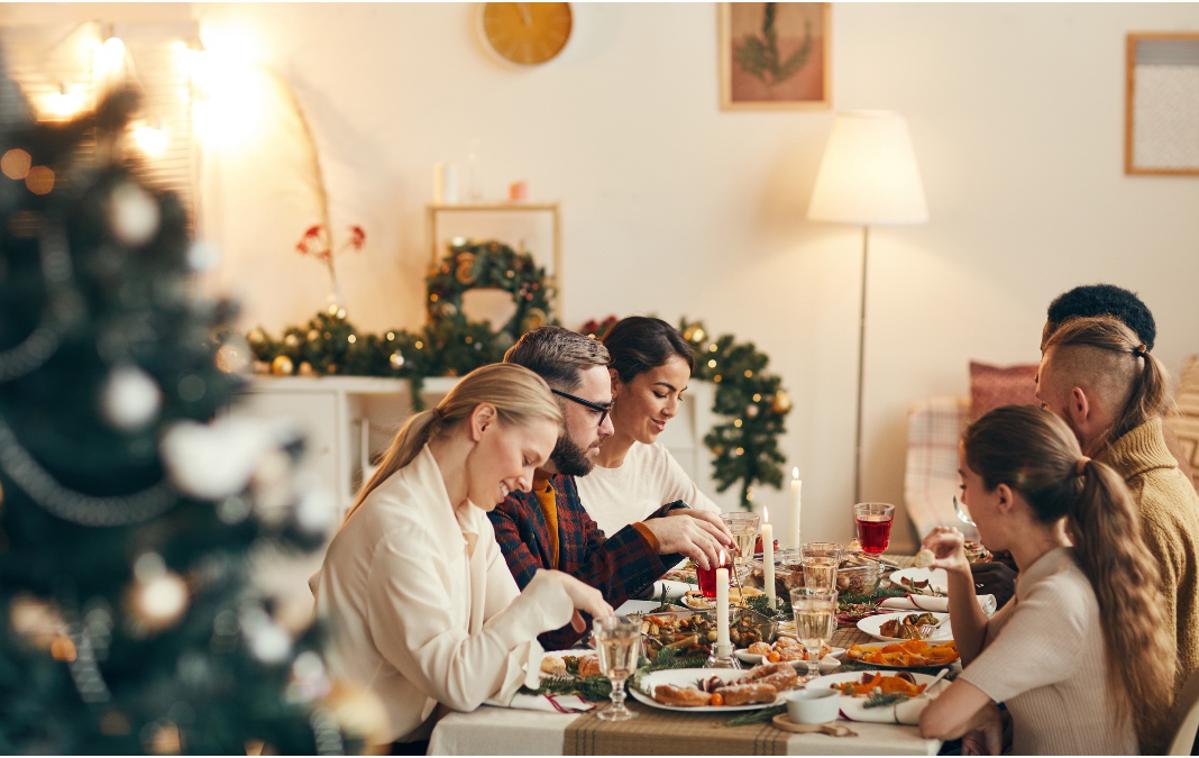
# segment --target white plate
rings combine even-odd
[[[705,598],[697,594],[684,594],[678,602],[692,610],[703,611],[715,610],[716,598]],[[731,607],[742,607],[742,593],[745,598],[763,595],[764,591],[754,588],[745,588],[744,593],[733,588],[730,592],[729,601]]]
[[[893,619],[900,620],[910,615],[918,615],[923,612],[915,611],[900,611],[892,613],[874,615],[861,619],[857,624],[858,629],[873,638],[882,641],[902,641],[901,638],[895,638],[882,635],[880,630],[883,623]],[[945,619],[944,624],[934,636],[928,640],[934,642],[947,641],[953,638],[951,626],[948,613],[930,613],[939,623]]]
[[[948,580],[947,573],[944,569],[914,568],[905,568],[891,573],[888,579],[892,585],[901,589],[912,591],[900,583],[901,579],[906,578],[912,582],[930,581],[929,588],[946,595],[948,594]]]
[[[827,674],[834,672],[840,665],[839,657],[845,655],[845,648],[833,648],[831,652],[820,660],[820,673]],[[737,656],[737,660],[756,667],[761,661],[761,656],[747,650],[734,650],[733,655]],[[808,669],[808,661],[786,661],[802,674],[806,674]]]
[[[849,671],[818,677],[807,683],[806,689],[810,690],[821,689],[831,689],[833,685],[846,682],[860,682],[863,674],[870,673],[885,676],[893,676],[897,673],[891,670],[865,670]],[[841,694],[839,697],[841,710],[845,717],[855,721],[871,721],[869,715],[863,714],[866,697],[857,697]],[[917,684],[929,684],[935,680],[934,676],[918,673],[908,672],[915,680]],[[933,692],[940,692],[938,688]]]
[[[782,702],[785,691],[772,703],[759,703],[735,706],[702,706],[690,707],[665,705],[654,700],[651,694],[656,686],[662,684],[670,684],[681,687],[695,686],[700,680],[706,680],[714,676],[724,681],[732,681],[744,676],[747,672],[743,670],[692,668],[670,669],[653,672],[644,676],[640,682],[642,689],[630,686],[629,691],[635,699],[642,703],[659,709],[691,713],[726,713],[757,710],[769,707]]]

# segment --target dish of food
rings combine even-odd
[[[944,569],[908,568],[893,572],[889,577],[890,583],[912,594],[920,594],[941,597],[946,597],[948,593],[948,575]]]
[[[808,683],[807,689],[832,689],[849,698],[869,698],[876,695],[898,695],[909,698],[921,695],[936,678],[929,675],[910,672],[889,673],[880,671],[867,671],[865,672],[845,672],[816,678]]]
[[[952,639],[952,630],[949,620],[949,614],[928,612],[921,613],[901,612],[875,615],[861,619],[857,624],[858,629],[877,640],[887,641],[924,639],[918,627],[927,624],[935,626],[940,625],[928,641],[947,641]]]
[[[889,668],[918,668],[946,666],[959,659],[959,654],[954,641],[933,644],[922,640],[907,640],[902,642],[851,645],[846,654],[849,659],[859,662]]]
[[[755,642],[743,650],[737,650],[736,654],[740,660],[754,663],[765,663],[806,661],[808,657],[804,648],[795,638],[783,636],[777,638],[774,643],[762,642]],[[833,648],[826,644],[822,648],[820,654],[821,658],[831,655],[839,657],[846,652],[844,648]]]
[[[597,654],[576,650],[554,651],[547,652],[543,655],[540,666],[540,671],[543,676],[552,676],[556,677],[569,676],[585,677],[594,676],[599,676],[601,673]]]
[[[971,563],[978,563],[989,562],[993,560],[993,555],[988,549],[979,542],[974,540],[965,540],[963,547],[968,559]]]
[[[790,664],[778,663],[757,666],[747,671],[724,669],[668,669],[647,674],[630,691],[634,698],[647,705],[660,709],[685,712],[731,712],[761,709],[778,703],[781,693],[800,686],[799,676]]]
[[[644,651],[647,658],[653,661],[662,649],[672,649],[678,657],[707,656],[717,636],[715,619],[711,615],[688,611],[652,613],[642,616],[641,627]]]
[[[716,598],[705,598],[699,590],[688,590],[681,599],[683,605],[693,610],[714,610],[716,605]],[[742,605],[745,598],[759,596],[765,594],[763,590],[751,587],[740,588],[736,587],[729,587],[729,600],[730,606]]]

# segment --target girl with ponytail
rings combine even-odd
[[[954,528],[938,527],[923,542],[949,576],[951,624],[965,668],[961,676],[922,712],[921,734],[949,739],[969,734],[972,745],[996,754],[999,748],[997,703],[1005,703],[1012,719],[1014,754],[1127,754],[1158,749],[1168,736],[1167,718],[1174,692],[1175,654],[1164,611],[1157,568],[1144,543],[1133,499],[1122,479],[1107,465],[1084,456],[1072,431],[1061,419],[1040,408],[1009,406],[988,413],[964,432],[960,453],[963,496],[985,544],[993,550],[1010,550],[1021,570],[1014,600],[988,620],[978,605],[961,534]]]
[[[416,414],[399,430],[379,469],[364,486],[328,550],[323,567],[314,579],[317,611],[332,630],[329,663],[334,675],[375,692],[388,714],[387,726],[374,741],[398,743],[391,750],[422,754],[437,705],[470,712],[489,698],[508,700],[523,683],[536,686],[542,652],[536,636],[572,621],[581,632],[580,610],[600,619],[612,613],[599,591],[558,571],[542,571],[520,592],[497,545],[487,514],[513,490],[530,490],[534,470],[545,463],[557,440],[562,422],[561,410],[543,379],[515,364],[494,364],[470,372],[432,409]]]

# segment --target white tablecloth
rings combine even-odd
[[[437,724],[431,736],[430,755],[562,755],[565,731],[576,716],[485,706],[471,713],[450,713]],[[788,753],[795,755],[935,755],[940,747],[940,741],[921,738],[915,727],[840,721],[858,733],[857,737],[835,738],[820,734],[793,734],[788,741]]]

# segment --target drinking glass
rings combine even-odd
[[[746,576],[745,571],[749,561],[753,556],[753,551],[759,530],[760,517],[756,514],[741,511],[721,514],[721,518],[732,534],[737,547],[737,554],[733,559],[737,576],[742,579]]]
[[[614,615],[593,621],[593,632],[601,673],[612,682],[611,704],[597,714],[597,718],[608,721],[620,721],[635,718],[637,714],[629,710],[624,704],[626,696],[624,682],[635,671],[640,656],[641,640],[641,625],[639,621],[622,616]]]
[[[839,544],[830,542],[809,542],[803,544],[802,553],[802,561],[805,589],[815,592],[833,592],[836,588],[837,571],[840,561],[842,549]]]
[[[865,553],[876,555],[882,554],[887,549],[892,528],[895,506],[887,503],[859,503],[854,506],[854,516],[858,539]]]
[[[835,619],[837,593],[796,588],[791,591],[791,601],[796,627],[796,636],[806,651],[808,672],[805,679],[810,680],[819,675],[820,655],[826,640],[831,634],[831,627]]]
[[[709,568],[705,569],[700,566],[696,565],[697,579],[701,593],[704,598],[716,598],[716,582],[715,575],[718,568],[732,569],[732,559],[726,551],[720,549],[719,554],[722,562],[718,565],[713,565]]]

